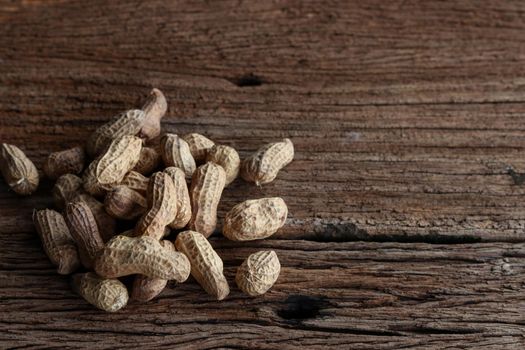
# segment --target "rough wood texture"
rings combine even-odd
[[[111,316],[95,310],[71,292],[66,279],[56,274],[42,251],[31,223],[31,209],[52,206],[51,182],[45,179],[33,197],[20,198],[0,180],[0,347],[33,347],[96,346],[103,348],[140,343],[146,347],[179,345],[191,348],[323,348],[327,345],[358,349],[441,348],[522,349],[524,341],[523,244],[525,240],[525,147],[524,108],[525,3],[521,1],[246,1],[170,1],[125,2],[89,1],[5,1],[0,4],[0,141],[20,146],[40,169],[48,153],[72,147],[113,116],[130,108],[139,108],[153,86],[163,90],[170,106],[163,122],[165,130],[182,135],[197,131],[218,143],[235,147],[242,159],[265,143],[289,137],[295,145],[295,159],[272,183],[258,188],[237,179],[223,193],[219,219],[234,205],[248,198],[281,196],[289,206],[289,220],[274,240],[237,245],[214,240],[225,260],[227,277],[232,285],[235,269],[249,253],[262,248],[276,250],[282,265],[282,275],[267,296],[251,299],[234,289],[223,303],[212,302],[194,281],[163,292],[161,298],[146,305],[133,304]],[[351,243],[355,240],[396,242]],[[462,243],[457,245],[431,245],[427,243]]]

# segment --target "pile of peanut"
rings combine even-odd
[[[59,274],[67,275],[81,270],[72,276],[73,289],[88,302],[105,311],[114,312],[125,306],[130,298],[137,301],[149,301],[159,294],[170,279],[182,284],[192,275],[205,291],[219,300],[225,299],[231,290],[223,272],[223,262],[208,240],[217,227],[217,209],[223,190],[240,175],[246,181],[261,185],[273,181],[280,170],[292,161],[294,154],[293,144],[289,139],[267,144],[242,161],[234,147],[216,144],[201,134],[193,133],[181,136],[169,133],[161,135],[161,120],[167,111],[167,102],[161,90],[153,89],[142,108],[127,111],[115,117],[95,131],[88,139],[85,148],[77,147],[50,154],[42,168],[45,175],[56,182],[52,192],[57,209],[34,210],[33,221],[50,261],[56,266]],[[288,208],[280,197],[247,200],[234,206],[225,216],[222,233],[228,240],[243,241],[263,239],[271,236],[285,224]],[[237,286],[250,296],[261,295],[268,291],[276,281],[280,272],[280,263],[275,251],[260,251],[249,256],[238,268],[235,279]],[[39,185],[39,174],[33,162],[16,146],[2,143],[0,154],[0,167],[7,184],[19,195],[30,195]],[[116,235],[116,220],[132,221],[134,229]],[[118,278],[135,275],[130,291]]]

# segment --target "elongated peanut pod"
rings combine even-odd
[[[98,128],[89,138],[86,146],[86,150],[89,155],[94,158],[104,151],[107,146],[115,139],[127,135],[135,135],[140,131],[144,124],[145,120],[145,114],[142,110],[138,110],[129,110],[113,118],[107,123]]]
[[[153,148],[149,147],[143,147],[140,152],[140,156],[138,161],[133,170],[141,174],[145,175],[149,175],[158,168],[162,161],[160,154]]]
[[[151,300],[161,293],[164,288],[166,287],[168,280],[157,278],[153,278],[143,275],[137,275],[134,279],[130,296],[133,300],[145,302]],[[163,247],[168,250],[174,252],[176,251],[173,243],[167,240],[159,241]]]
[[[238,154],[236,150],[229,146],[221,145],[217,145],[219,146],[214,146],[208,150],[206,161],[215,163],[223,167],[225,171],[226,177],[226,186],[227,186],[236,179],[239,173],[240,165],[240,159]]]
[[[96,177],[96,170],[98,163],[98,159],[90,163],[87,168],[84,172],[82,177],[83,187],[84,191],[95,197],[102,197],[107,192],[105,191],[109,189],[113,186],[105,186],[99,183]]]
[[[98,229],[98,227],[94,217],[88,205],[83,202],[70,202],[66,207],[66,222],[70,231],[71,235],[75,241],[78,247],[82,264],[89,269],[93,267],[94,260],[104,246],[104,243]]]
[[[94,217],[101,236],[104,242],[108,241],[115,235],[116,229],[116,222],[115,218],[111,217],[105,210],[103,203],[102,203],[90,195],[86,193],[80,193],[71,200],[71,202],[84,202],[90,209]]]
[[[82,192],[82,179],[76,175],[72,174],[66,174],[59,177],[56,182],[52,190],[55,205],[60,209],[63,209],[67,203],[80,193]]]
[[[80,262],[76,246],[62,215],[54,210],[46,209],[33,212],[33,222],[43,244],[43,248],[53,265],[56,265],[58,274],[70,274],[80,266]]]
[[[197,169],[193,177],[190,191],[192,211],[192,217],[189,224],[190,229],[197,231],[208,237],[214,232],[217,221],[217,209],[223,189],[225,185],[225,172],[222,167],[214,163],[208,162]]]
[[[238,241],[246,241],[266,238],[274,234],[277,230],[283,226],[287,218],[288,210],[284,201],[277,196],[272,198],[265,198],[253,200],[248,200],[234,206],[226,215],[223,227],[223,235],[231,240]]]
[[[236,278],[236,282],[239,288],[247,294],[251,296],[257,296],[265,293],[275,284],[280,272],[281,266],[275,251],[260,251],[249,256],[237,270]]]
[[[261,148],[251,156],[244,160],[241,169],[241,175],[243,179],[249,182],[253,182],[257,185],[260,185],[268,183],[274,180],[280,170],[292,161],[294,156],[294,147],[290,139],[285,139],[281,142],[269,143]]]
[[[190,133],[182,136],[182,139],[186,141],[188,144],[191,154],[196,162],[200,163],[205,161],[208,151],[214,146],[214,142],[209,139],[203,135],[196,133]]]
[[[85,153],[82,147],[76,147],[62,151],[51,153],[46,160],[43,167],[44,172],[49,179],[56,179],[62,175],[70,173],[73,174],[80,174],[83,170],[85,159]]]
[[[139,193],[124,186],[119,185],[115,187],[106,194],[104,204],[106,212],[116,219],[132,220],[142,215],[146,211],[147,205],[147,200]]]
[[[174,220],[169,224],[170,227],[176,229],[182,228],[186,226],[191,218],[191,203],[187,185],[184,172],[180,168],[172,167],[167,167],[164,171],[172,180],[174,184],[176,195],[176,216]]]
[[[172,180],[168,175],[162,172],[157,172],[151,176],[149,183],[147,197],[148,208],[137,224],[135,231],[137,236],[144,235],[160,239],[163,237],[165,227],[171,223],[176,218],[177,208],[176,191]]]
[[[39,182],[39,177],[37,169],[33,163],[24,153],[24,152],[14,145],[3,143],[0,148],[0,170],[6,182],[13,191],[20,195],[28,195],[32,193],[37,189]]]
[[[110,240],[97,258],[94,268],[97,274],[106,278],[114,278],[134,274],[141,274],[150,277],[183,282],[188,278],[190,271],[190,265],[189,261],[184,254],[177,252],[172,252],[164,248],[162,244],[156,239],[148,236],[134,237],[128,237],[120,235]]]
[[[191,274],[204,289],[208,293],[213,296],[218,300],[224,299],[229,293],[229,288],[228,283],[223,273],[223,262],[204,235],[194,231],[184,231],[177,236],[175,243],[176,249],[187,256],[191,265]]]
[[[128,300],[128,293],[126,288],[123,283],[116,279],[105,279],[98,276],[94,273],[90,272],[74,275],[72,280],[73,290],[91,304],[100,309],[109,312],[114,312],[119,310],[127,304]]]
[[[129,171],[124,177],[120,184],[138,192],[144,196],[146,196],[148,186],[149,182],[149,178],[135,171]]]
[[[150,94],[147,99],[142,108],[145,114],[145,119],[144,124],[141,129],[139,135],[142,138],[150,139],[154,138],[160,134],[161,128],[160,124],[161,120],[164,116],[167,110],[167,102],[165,97],[163,93],[158,89],[155,88],[151,90]]]
[[[114,139],[110,144],[104,153],[98,161],[95,170],[95,176],[98,182],[103,185],[116,184],[120,183],[128,172],[136,165],[139,160],[142,147],[142,140],[137,137],[128,135]]]
[[[174,166],[180,168],[185,172],[186,178],[191,178],[196,168],[196,163],[192,156],[188,145],[186,141],[174,134],[165,134],[161,139],[161,154],[165,164],[167,167]]]

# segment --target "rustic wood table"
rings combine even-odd
[[[68,277],[58,276],[46,257],[31,222],[32,209],[51,206],[50,181],[45,179],[34,196],[18,197],[0,180],[0,348],[46,348],[79,347],[99,348],[290,349],[371,349],[430,348],[523,349],[525,345],[525,177],[519,174],[525,171],[525,5],[524,1],[466,1],[444,2],[392,1],[6,1],[0,5],[0,141],[20,145],[40,168],[47,153],[82,143],[95,128],[122,110],[136,107],[153,86],[164,90],[170,103],[163,129],[174,133],[199,132],[238,149],[243,158],[264,143],[289,136],[296,146],[296,158],[271,184],[258,188],[238,180],[224,192],[219,215],[246,198],[281,195],[289,205],[287,225],[272,239],[235,245],[216,234],[211,240],[223,259],[233,292],[224,302],[214,301],[193,281],[166,289],[159,298],[145,304],[133,303],[113,315],[99,311],[71,292]],[[259,298],[248,298],[234,286],[233,275],[245,256],[262,248],[276,250],[284,268],[273,290]]]

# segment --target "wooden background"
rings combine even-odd
[[[258,189],[239,180],[225,191],[219,215],[246,198],[281,195],[289,205],[290,215],[286,225],[273,239],[242,244],[228,242],[218,236],[211,241],[223,257],[233,293],[223,302],[212,301],[194,281],[166,289],[159,298],[146,304],[133,304],[113,315],[96,310],[70,291],[67,277],[57,275],[44,254],[30,220],[32,209],[51,205],[49,180],[44,181],[35,196],[19,198],[0,181],[0,348],[117,347],[212,349],[315,349],[373,349],[428,348],[523,349],[525,345],[525,184],[525,76],[525,3],[521,1],[177,1],[0,1],[0,141],[20,145],[39,167],[48,153],[81,143],[97,127],[121,110],[136,107],[153,86],[165,91],[170,107],[163,128],[175,133],[200,132],[247,155],[266,142],[290,136],[296,146],[296,158],[273,183]],[[275,287],[262,298],[246,298],[233,284],[235,269],[248,254],[264,247],[276,250],[284,269]]]

